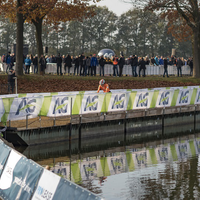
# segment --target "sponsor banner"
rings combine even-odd
[[[63,96],[59,95],[61,96],[52,96],[51,101],[49,108],[49,113],[48,111],[47,116],[51,117],[66,116],[71,114],[70,111],[71,100],[69,96]]]
[[[196,154],[200,154],[200,140],[196,140],[198,139],[194,140],[194,143]]]
[[[176,106],[183,105],[189,105],[190,103],[193,91],[193,89],[183,88],[185,89],[181,89],[179,90],[179,94],[177,99]]]
[[[96,113],[97,113],[101,112],[104,100],[105,94],[100,94],[96,93],[96,94],[93,93],[89,95],[87,94],[85,94],[82,100],[81,110],[81,114]]]
[[[4,100],[0,99],[0,121],[1,123],[1,119],[5,112],[3,101]]]
[[[0,140],[0,177],[1,175],[3,170],[8,157],[10,153],[11,149],[2,142],[2,140]]]
[[[121,111],[126,110],[127,106],[128,99],[129,97],[128,92],[123,92],[125,93],[113,93],[111,96],[109,104],[108,109],[109,112],[116,111]]]
[[[91,159],[93,158],[88,158],[91,160],[83,160],[80,164],[80,168],[82,180],[91,180],[96,178],[94,177],[98,177],[103,176],[102,173],[101,165],[100,160],[101,159],[97,159],[96,161],[96,156],[94,160]]]
[[[200,104],[200,87],[199,89],[198,87],[197,92],[195,99],[195,104]]]
[[[8,160],[8,162],[13,162],[13,166],[10,165],[5,167],[5,171],[4,169],[2,176],[6,178],[5,180],[1,180],[2,182],[6,180],[6,181],[10,180],[10,183],[9,183],[6,188],[5,186],[1,187],[0,194],[6,199],[30,199],[34,191],[36,185],[39,179],[42,169],[39,165],[31,161],[26,158],[19,155],[18,156],[16,152],[13,154],[14,151],[12,151]],[[9,177],[11,172],[12,174],[12,179],[8,179],[8,175]],[[15,163],[13,160],[13,156],[17,157],[19,159],[15,159]]]
[[[147,151],[143,150],[145,151],[141,151],[135,152],[132,154],[133,161],[135,165],[136,168],[143,168],[147,166]]]
[[[67,179],[70,179],[70,167],[68,162],[66,165],[66,163],[63,165],[62,166],[60,162],[59,164],[55,165],[51,171],[56,174]]]
[[[33,118],[39,115],[43,101],[43,97],[25,97],[23,98],[15,98],[13,101],[10,109],[11,111],[9,115],[7,120],[11,120],[12,121],[17,120],[21,120],[26,119],[27,114],[29,118]]]
[[[150,108],[152,98],[154,93],[155,92],[151,91],[146,90],[148,91],[138,92],[137,92],[133,106],[133,109],[143,109]]]
[[[110,171],[110,175],[121,174],[119,173],[125,172],[126,160],[126,155],[124,153],[120,153],[120,155],[111,157],[107,157],[107,161],[109,168]]]
[[[174,92],[174,90],[168,90],[164,89],[166,90],[160,90],[158,96],[156,103],[156,107],[167,107],[171,106],[173,96]]]
[[[45,169],[44,169],[39,181],[37,185],[37,187],[33,195],[32,200],[52,200],[54,196],[56,190],[61,178],[55,174]],[[60,199],[59,197],[58,199]]]
[[[102,198],[90,192],[89,192],[83,188],[67,180],[63,179],[61,179],[58,185],[54,195],[53,198],[53,200],[67,199],[85,200],[101,200]]]
[[[163,146],[156,148],[155,151],[158,162],[158,163],[167,162],[169,159],[170,161],[170,147],[168,146]]]
[[[188,158],[191,153],[189,143],[188,141],[185,141],[178,143],[175,145],[178,158],[179,159],[181,159]]]

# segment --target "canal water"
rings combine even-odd
[[[200,195],[200,164],[199,160],[200,148],[200,133],[198,123],[192,123],[194,116],[190,114],[178,116],[171,116],[165,123],[165,127],[160,126],[162,119],[158,117],[146,120],[142,119],[134,120],[129,120],[126,124],[127,129],[124,132],[124,121],[118,121],[111,124],[106,124],[105,127],[98,127],[98,129],[104,130],[106,126],[114,133],[103,137],[99,137],[87,138],[83,140],[73,140],[71,142],[54,143],[46,145],[31,146],[17,149],[29,158],[44,166],[49,165],[53,172],[84,187],[105,199],[112,200],[147,199],[199,199]],[[96,125],[88,125],[83,127],[82,134],[90,131],[94,129]],[[143,129],[141,127],[148,127]]]

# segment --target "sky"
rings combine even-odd
[[[128,3],[124,3],[123,0],[102,0],[96,4],[99,6],[107,6],[109,10],[113,11],[116,15],[117,13],[117,16],[119,16],[123,13],[127,11],[132,8],[132,5]]]

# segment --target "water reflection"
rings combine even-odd
[[[200,131],[200,114],[196,115],[196,123],[194,124],[194,115],[189,113],[181,115],[166,116],[164,126],[162,126],[162,117],[153,117],[149,119],[137,119],[104,124],[98,127],[95,125],[91,126],[87,125],[82,126],[81,134],[84,136],[81,140],[74,140],[70,143],[65,141],[61,143],[36,146],[31,146],[20,151],[27,157],[36,161],[43,166],[50,165],[53,172],[77,183],[93,192],[98,194],[106,199],[112,200],[135,199],[198,199],[200,195],[199,179],[200,181],[199,170],[200,164],[199,160],[200,148],[200,134],[190,134]],[[77,135],[79,129],[74,128],[74,135]],[[97,131],[100,135],[98,137]]]
[[[122,148],[114,148],[104,151],[95,152],[95,156],[87,153],[73,156],[70,164],[70,160],[56,163],[52,170],[53,172],[73,181],[102,196],[106,199],[187,199],[195,199],[200,195],[199,178],[199,165],[200,142],[199,135],[188,135],[190,136],[159,141],[160,145],[156,145],[155,142],[148,143],[143,147],[139,147],[139,145],[133,145]]]

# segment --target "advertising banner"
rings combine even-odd
[[[142,92],[137,92],[133,106],[134,111],[136,109],[143,109],[150,108],[151,102],[154,92],[152,91],[144,91]]]
[[[174,90],[168,90],[164,89],[166,90],[160,90],[158,95],[156,103],[156,107],[160,108],[161,107],[167,107],[171,106],[172,98],[173,98]]]
[[[193,91],[193,89],[185,88],[184,89],[180,89],[179,92],[176,104],[176,106],[184,105],[188,105],[190,104]]]
[[[85,94],[82,100],[81,109],[81,114],[96,113],[100,113],[102,109],[103,104],[105,95],[103,94],[93,93],[91,94]]]
[[[188,156],[191,155],[189,143],[188,141],[183,141],[181,142],[176,144],[175,147],[176,145],[176,150],[178,158],[178,159],[182,159],[190,157]]]
[[[70,111],[70,104],[71,100],[70,97],[66,96],[54,96],[51,98],[51,102],[49,108],[49,113],[48,111],[47,116],[52,117],[66,116],[71,114]]]
[[[144,149],[143,151],[140,151],[132,153],[132,155],[133,161],[135,165],[135,168],[143,168],[147,166],[147,153]]]
[[[8,157],[10,153],[11,149],[2,142],[2,140],[0,140],[0,177],[1,175],[3,170]]]
[[[4,199],[30,199],[32,195],[35,188],[37,182],[40,176],[42,169],[42,167],[22,156],[13,150],[12,150],[8,159],[0,180],[0,195],[4,197]]]
[[[33,118],[38,116],[41,109],[41,107],[43,102],[43,98],[45,97],[33,97],[27,98],[29,97],[26,97],[22,98],[15,98],[12,103],[10,110],[11,110],[7,120],[12,120],[10,121],[26,119],[27,114],[29,118]]]
[[[37,185],[37,187],[33,195],[32,200],[52,200],[54,196],[56,190],[61,178],[57,175],[45,169],[44,169],[39,181]],[[61,198],[56,198],[59,199]]]
[[[24,120],[28,115],[28,118],[33,118],[39,116],[57,117],[62,116],[76,115],[94,113],[111,112],[142,109],[155,108],[159,108],[173,106],[180,106],[189,105],[200,104],[200,90],[199,86],[190,86],[186,87],[160,88],[149,89],[127,90],[123,89],[119,90],[112,90],[112,93],[107,93],[92,91],[69,92],[49,93],[35,93],[19,94],[17,98],[11,95],[10,98],[0,98],[0,121],[5,123],[10,120]]]
[[[55,200],[63,199],[76,200],[100,200],[103,199],[99,197],[90,192],[89,192],[75,184],[67,180],[63,179],[61,179],[58,185],[54,195],[52,199]]]
[[[99,159],[94,159],[93,161],[91,157],[90,160],[85,160],[81,161],[80,166],[80,168],[82,180],[90,180],[96,178],[94,177],[98,177],[102,176],[101,172],[102,172],[100,161]]]
[[[120,155],[116,155],[111,157],[107,157],[107,161],[109,168],[110,172],[110,176],[111,175],[119,174],[125,171],[126,163],[126,155],[124,153],[120,153]]]
[[[122,111],[126,110],[127,106],[128,99],[129,97],[128,92],[124,92],[122,93],[113,93],[111,96],[110,101],[108,107],[108,112],[118,111]],[[108,100],[106,103],[108,104]]]

